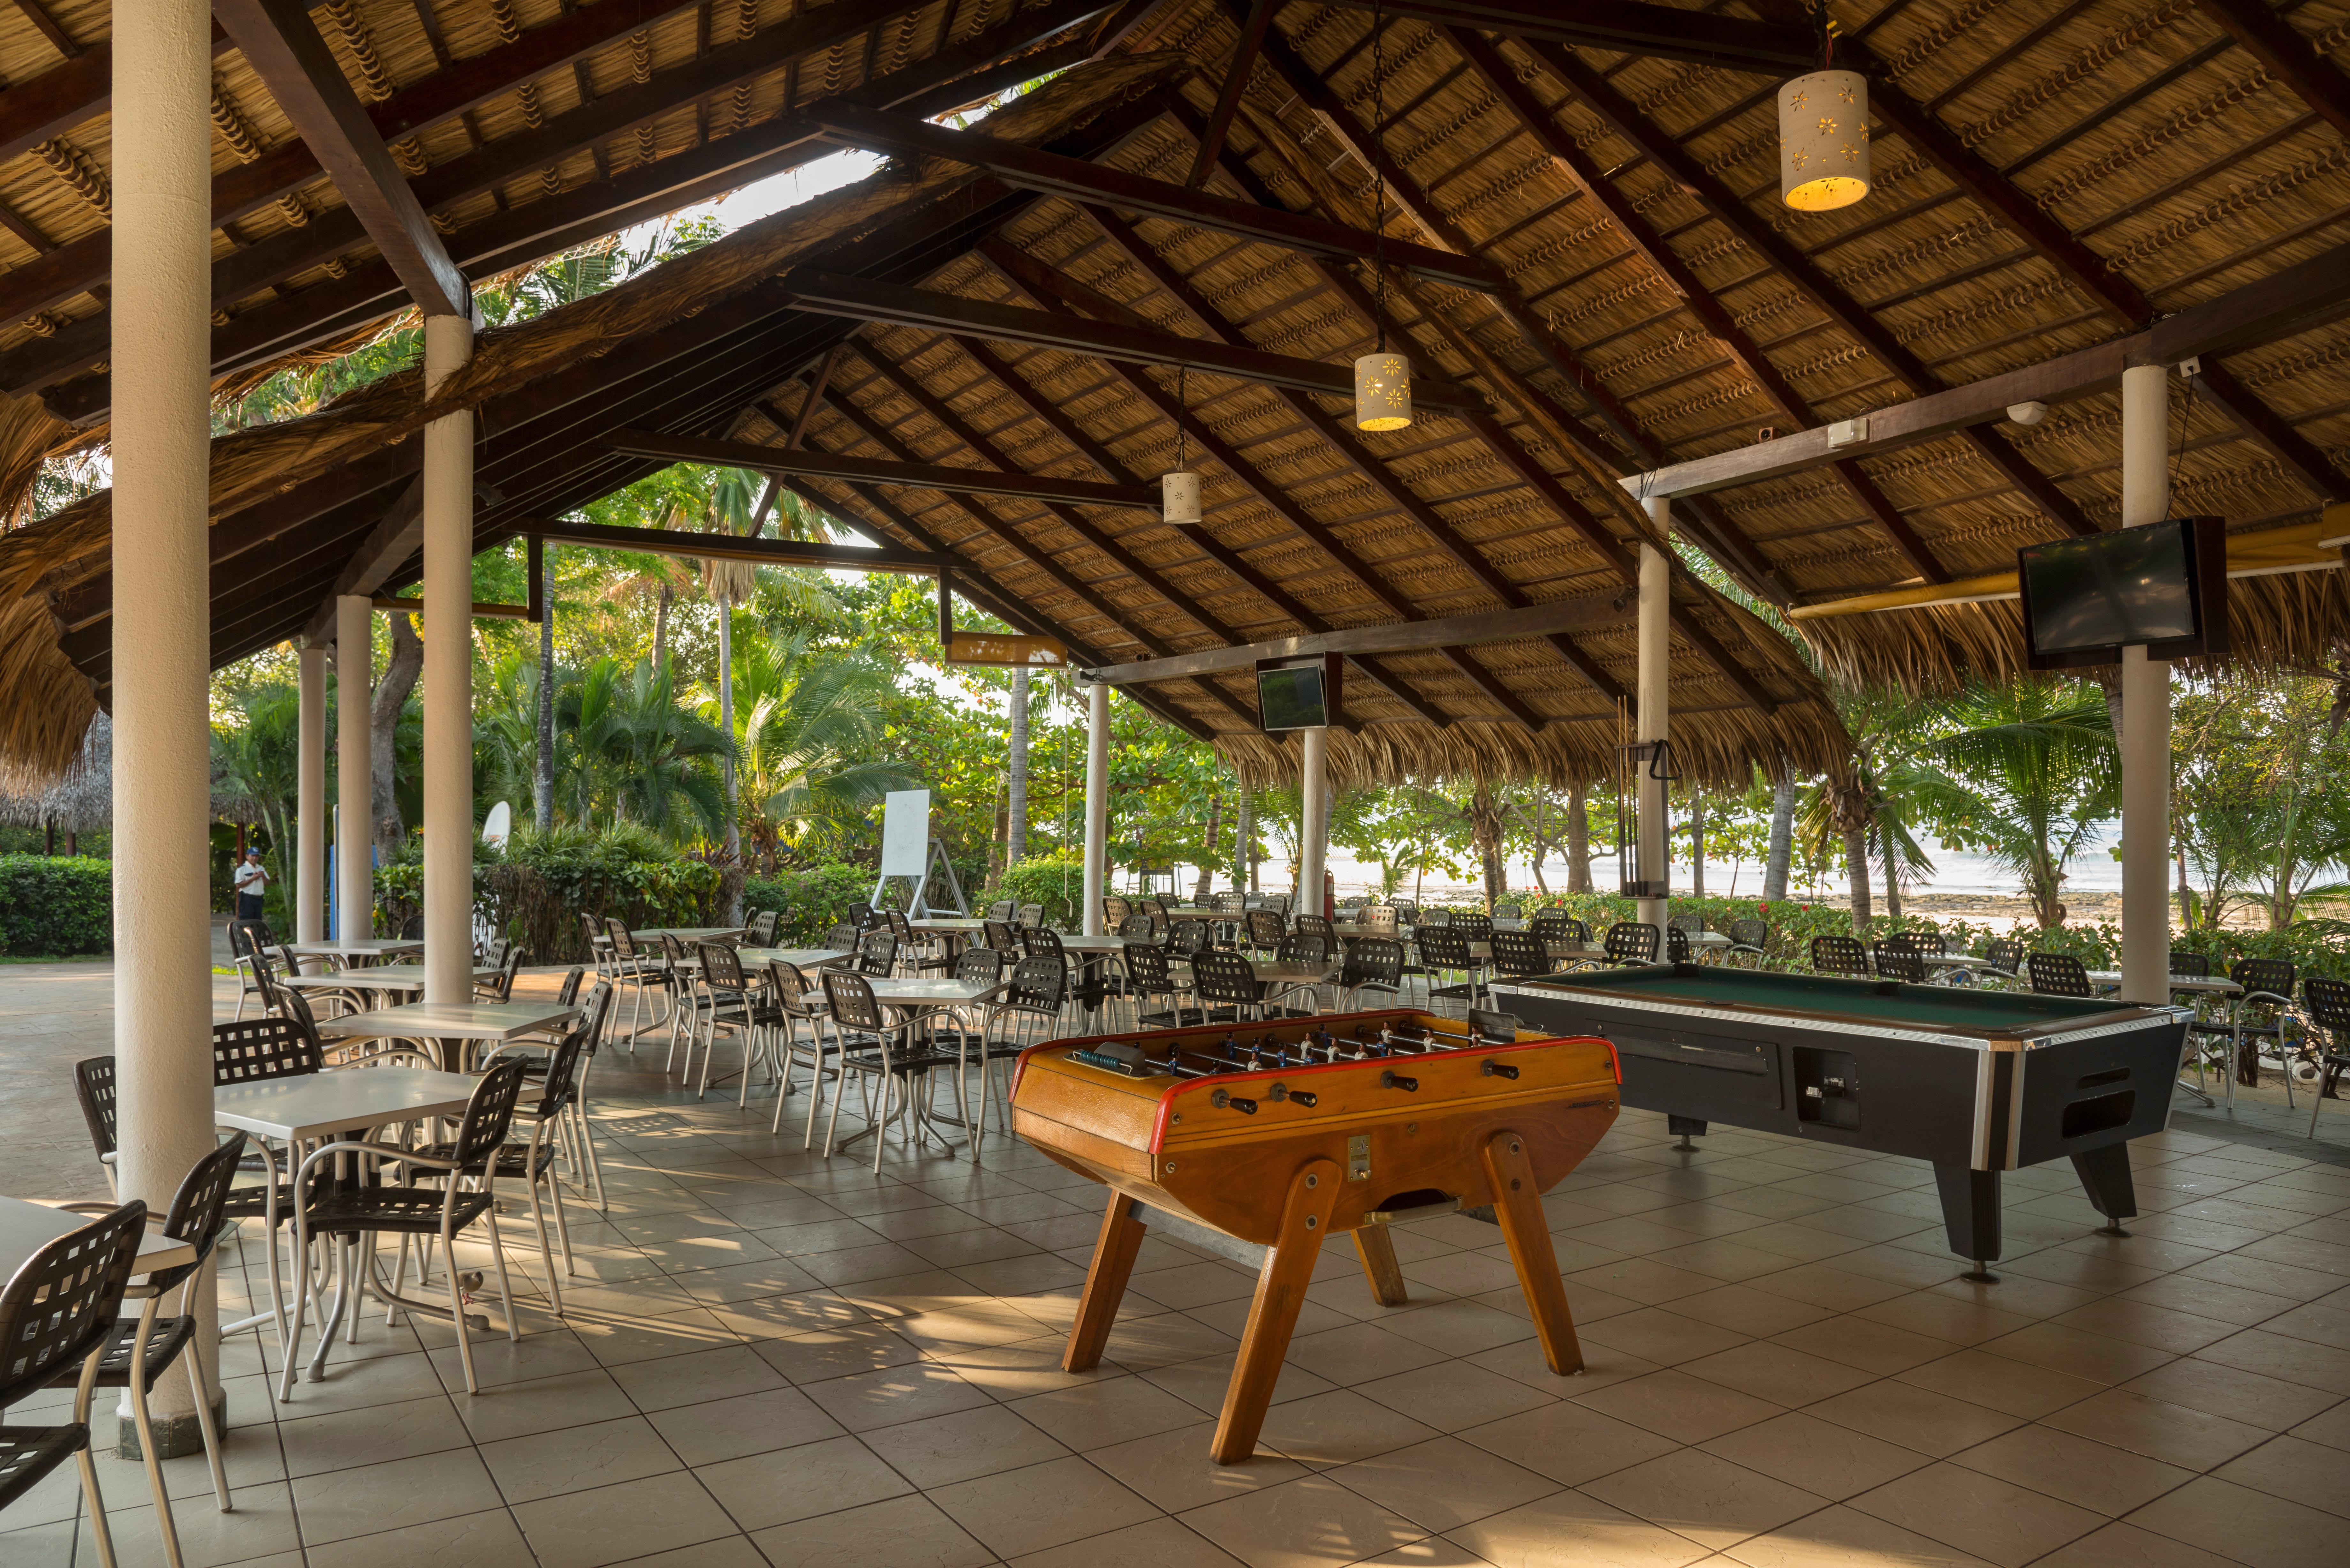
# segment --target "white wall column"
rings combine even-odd
[[[326,685],[327,653],[324,647],[305,642],[299,652],[296,828],[297,850],[294,902],[296,940],[307,942],[324,938],[325,840],[328,808],[325,798]]]
[[[1659,548],[1645,543],[1639,546],[1637,623],[1636,739],[1646,743],[1669,738],[1669,689],[1670,661],[1669,564]],[[1668,784],[1650,776],[1653,768],[1645,763],[1638,773],[1637,799],[1638,879],[1663,885],[1669,879]],[[1659,957],[1667,951],[1663,929],[1668,920],[1668,899],[1659,898],[1638,899],[1637,919],[1659,928]],[[1669,524],[1669,501],[1659,497],[1645,504],[1660,536],[1667,536]]]
[[[1327,775],[1327,729],[1316,727],[1299,731],[1301,741],[1301,833],[1297,895],[1291,913],[1320,914],[1323,910],[1322,893],[1326,869],[1329,819]]]
[[[113,72],[113,239],[130,264],[113,282],[111,314],[114,604],[135,610],[113,618],[113,890],[115,1051],[120,1086],[119,1193],[163,1213],[191,1167],[214,1147],[208,1032],[213,1020],[209,907],[209,350],[211,293],[211,14],[203,0],[125,0],[115,15]],[[192,1451],[193,1396],[182,1374],[163,1376],[151,1397],[162,1454]],[[217,1320],[209,1274],[188,1292],[204,1364],[217,1374]]]
[[[2124,648],[2121,665],[2122,875],[2123,894],[2121,1000],[2150,1004],[2168,1002],[2169,898],[2169,809],[2171,703],[2168,662],[2148,659],[2142,647]],[[2168,514],[2168,367],[2145,365],[2123,371],[2122,524],[2133,527],[2159,522]]]
[[[1107,824],[1108,795],[1109,687],[1095,682],[1087,686],[1087,742],[1083,848],[1083,907],[1080,911],[1080,931],[1087,936],[1103,934],[1101,900],[1107,867]]]
[[[364,940],[372,936],[373,912],[371,851],[373,834],[371,794],[372,600],[368,595],[348,595],[338,597],[336,639],[338,803],[335,856],[337,929],[340,940]]]
[[[425,964],[427,1002],[456,1003],[471,1001],[473,822],[471,671],[473,523],[473,416],[466,411],[438,419],[426,429],[423,481],[423,786]],[[432,316],[425,320],[425,389],[428,398],[470,358],[473,346],[472,323],[464,317]]]

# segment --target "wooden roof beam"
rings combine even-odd
[[[1008,184],[1077,202],[1094,202],[1303,252],[1367,262],[1383,250],[1378,237],[1317,217],[1232,200],[1086,161],[1055,154],[970,130],[958,130],[902,115],[836,102],[803,109],[800,116],[834,140],[879,152],[939,158],[983,167]],[[1391,239],[1382,246],[1388,264],[1416,275],[1482,293],[1509,287],[1501,270],[1474,257]]]
[[[333,182],[423,313],[473,317],[473,306],[469,286],[316,26],[301,0],[214,0],[214,12]]]
[[[782,275],[782,284],[803,311],[915,327],[945,334],[970,334],[998,341],[1028,343],[1130,363],[1182,366],[1305,392],[1352,399],[1351,369],[1232,344],[1200,340],[1057,312],[1031,310],[808,267],[796,267]],[[1415,381],[1415,400],[1430,408],[1456,410],[1482,407],[1482,399],[1471,389],[1435,379]]]
[[[1552,45],[1530,43],[1522,46],[1529,56],[1582,100],[1602,121],[1705,205],[1716,219],[1773,265],[1837,327],[1917,393],[1939,389],[1945,384],[1816,263],[1760,217],[1676,139],[1655,125],[1630,100],[1571,52]],[[2075,503],[2002,438],[1986,431],[1970,438],[1978,454],[2064,529],[2074,534],[2095,533],[2095,526]]]
[[[2194,0],[2199,9],[2230,34],[2241,47],[2345,139],[2350,139],[2350,78],[2316,52],[2310,40],[2262,0]]]
[[[1253,73],[1264,37],[1283,0],[1253,0],[1232,54],[1226,63],[1224,79],[1184,186],[1194,191],[1201,187],[1214,168],[1244,90]]]
[[[790,473],[879,483],[1157,512],[1161,498],[1152,487],[967,469],[927,463],[903,463],[773,447],[754,442],[711,440],[638,429],[621,429],[601,436],[600,444],[608,450],[631,455],[743,469],[773,474]]]
[[[1441,26],[1476,29],[1554,43],[1711,66],[1728,70],[1777,77],[1799,74],[1816,67],[1816,44],[1810,28],[1753,21],[1693,9],[1617,0],[1336,0],[1337,4],[1367,12],[1382,4],[1388,16],[1415,19]]]

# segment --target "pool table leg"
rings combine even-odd
[[[1668,1114],[1668,1133],[1680,1140],[1673,1146],[1675,1151],[1694,1152],[1696,1147],[1690,1140],[1694,1137],[1705,1136],[1710,1127],[1706,1119]]]
[[[1998,1277],[1989,1272],[1987,1265],[2002,1254],[2000,1173],[1938,1163],[1934,1166],[1950,1251],[1973,1261],[1975,1267],[1964,1277],[1980,1282],[1996,1282]]]
[[[2109,1220],[2098,1234],[2119,1237],[2130,1234],[2120,1222],[2137,1214],[2132,1173],[2126,1141],[2071,1155],[2072,1163],[2093,1206]]]

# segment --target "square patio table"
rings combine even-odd
[[[423,952],[425,944],[420,940],[390,939],[357,939],[348,940],[298,941],[281,945],[298,956],[333,958],[349,964],[374,964],[393,957]]]
[[[75,1212],[46,1203],[0,1196],[0,1278],[10,1278],[44,1245],[93,1222],[98,1215]],[[172,1240],[151,1226],[138,1247],[139,1273],[181,1266],[194,1261],[193,1243]]]
[[[748,928],[739,927],[726,928],[650,928],[630,932],[632,939],[637,941],[658,943],[664,936],[676,938],[681,943],[691,944],[743,936]]]
[[[983,919],[975,917],[931,917],[909,921],[911,929],[920,932],[967,932],[983,930],[987,922]]]
[[[816,948],[746,947],[738,949],[739,957],[747,964],[784,961],[800,969],[819,968],[854,961],[858,956],[856,951]]]
[[[426,1042],[445,1071],[462,1062],[463,1042],[506,1042],[566,1023],[581,1012],[579,1006],[523,1001],[519,1002],[414,1003],[377,1009],[320,1023],[319,1036],[331,1040],[414,1038]]]

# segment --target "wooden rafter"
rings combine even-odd
[[[1711,66],[1724,69],[1777,77],[1814,68],[1817,47],[1810,29],[1722,16],[1711,11],[1617,0],[1336,0],[1363,12],[1382,5],[1387,15],[1450,27],[1476,29],[1555,43]]]
[[[2316,52],[2310,40],[2262,0],[2194,0],[2199,9],[2228,32],[2241,47],[2343,137],[2350,140],[2350,78]]]
[[[413,299],[426,315],[473,316],[471,290],[436,231],[300,0],[215,0],[214,12],[317,159]]]
[[[738,468],[770,473],[791,473],[899,486],[962,491],[972,493],[1155,511],[1159,505],[1159,494],[1149,486],[1108,483],[1010,472],[992,472],[936,464],[899,462],[779,448],[755,442],[712,440],[638,429],[619,429],[603,435],[599,443],[608,450],[632,455]]]
[[[1184,185],[1195,191],[1203,185],[1214,168],[1266,34],[1283,0],[1252,0],[1248,14],[1242,24],[1238,39],[1225,65],[1224,79]]]

